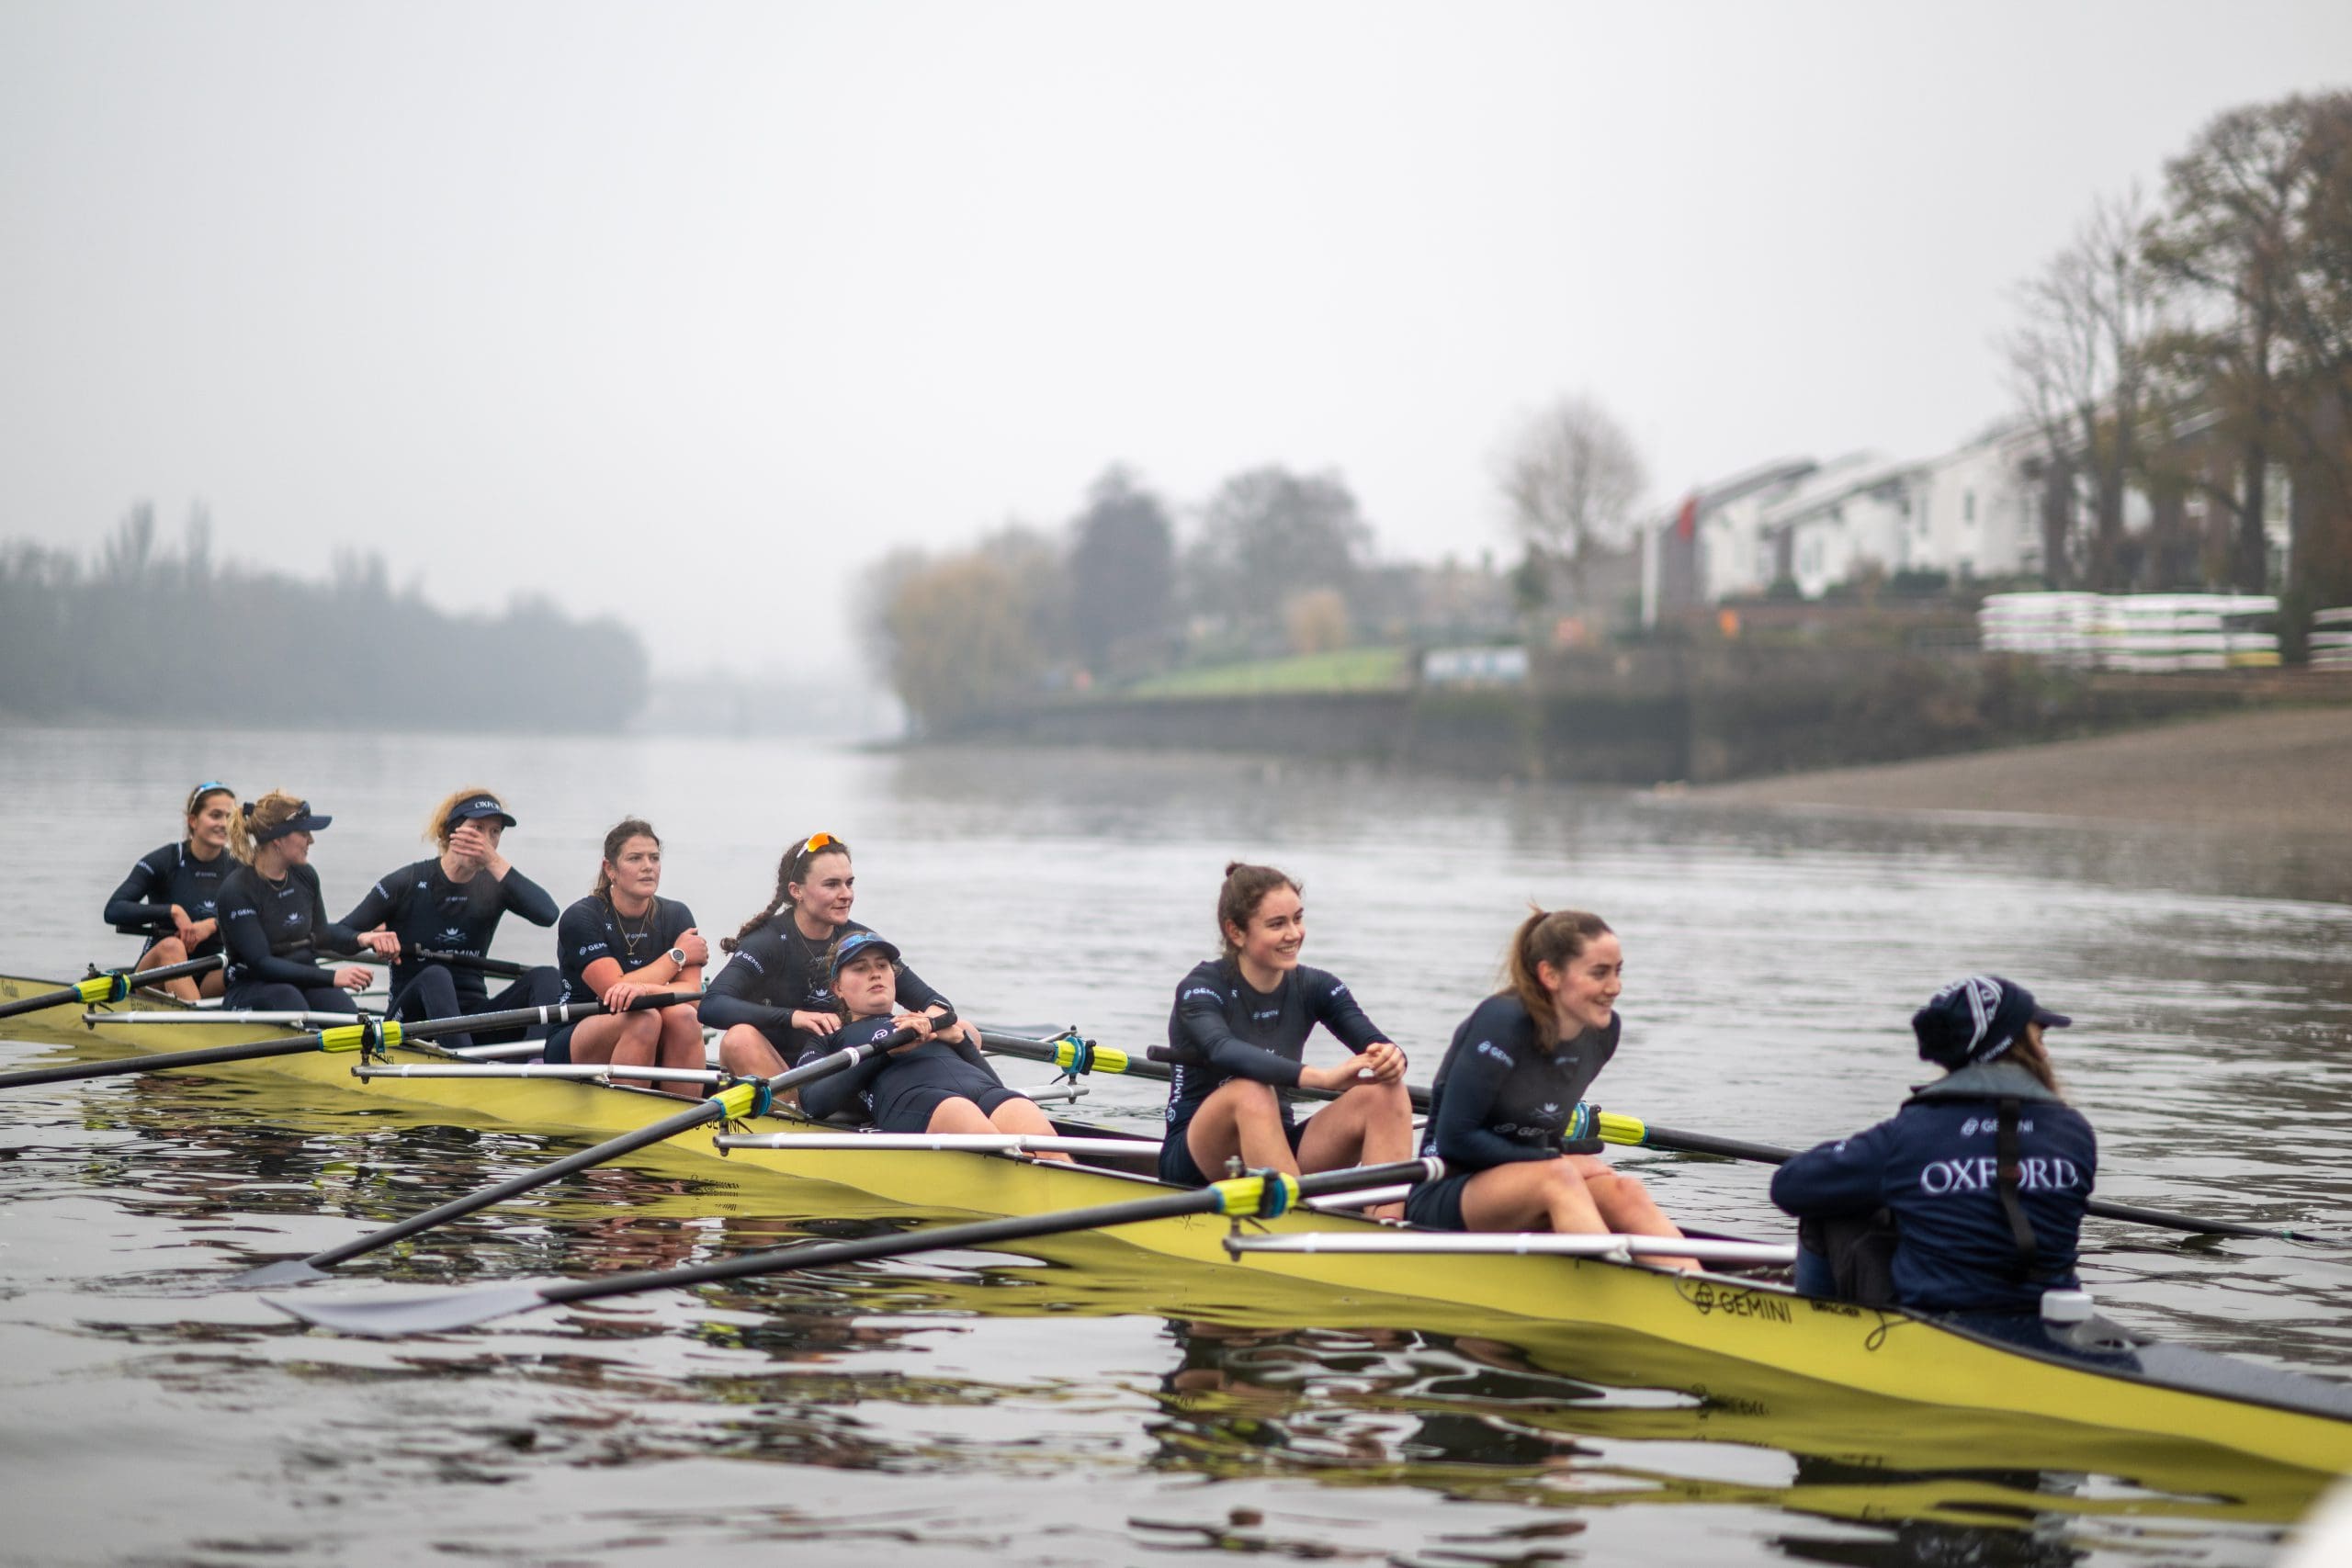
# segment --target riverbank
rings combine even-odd
[[[2352,707],[2274,710],[2185,720],[2148,729],[1957,756],[1824,771],[1713,785],[1690,792],[1691,798],[1721,803],[1871,810],[1995,813],[2352,837]]]

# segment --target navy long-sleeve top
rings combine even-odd
[[[1529,1012],[1514,995],[1490,996],[1457,1028],[1434,1080],[1421,1152],[1439,1156],[1456,1173],[1479,1170],[1511,1162],[1550,1158],[1564,1154],[1599,1154],[1600,1139],[1565,1140],[1564,1131],[1594,1079],[1616,1052],[1623,1019],[1613,1014],[1608,1025],[1546,1048]]]
[[[1209,1095],[1235,1077],[1264,1082],[1282,1089],[1298,1085],[1306,1040],[1318,1022],[1355,1053],[1387,1038],[1368,1018],[1343,984],[1329,973],[1303,965],[1285,972],[1272,992],[1259,992],[1245,983],[1234,960],[1217,959],[1198,964],[1179,984],[1169,1023],[1170,1053],[1175,1058],[1166,1111],[1170,1138],[1179,1135]],[[1286,1126],[1294,1114],[1285,1098],[1281,1110]]]
[[[401,957],[392,968],[391,989],[397,995],[428,963],[414,955],[422,948],[485,957],[502,916],[509,910],[537,927],[554,926],[560,914],[553,897],[512,865],[503,879],[482,869],[463,883],[451,881],[437,856],[409,864],[379,879],[343,922],[356,931],[383,925],[401,939]],[[487,1001],[487,987],[481,972],[453,965],[449,976],[461,1000]]]
[[[682,934],[697,924],[689,908],[677,901],[655,897],[645,917],[625,920],[605,897],[592,894],[568,906],[559,917],[557,933],[558,967],[564,986],[563,1001],[578,1003],[598,999],[598,993],[586,982],[585,972],[594,963],[608,956],[619,964],[623,976],[634,972],[673,949]]]
[[[978,1048],[967,1040],[951,1042],[934,1038],[896,1054],[886,1054],[805,1085],[800,1091],[803,1110],[820,1120],[850,1111],[873,1120],[877,1106],[887,1110],[891,1100],[913,1089],[931,1087],[967,1096],[1001,1086],[1001,1081]],[[852,1020],[839,1032],[807,1047],[796,1066],[818,1060],[842,1049],[884,1039],[895,1031],[892,1016]],[[898,1011],[912,1010],[901,1004]]]
[[[241,863],[225,851],[209,860],[199,859],[185,840],[159,847],[140,858],[106,904],[103,918],[119,932],[159,937],[175,933],[170,907],[177,904],[192,920],[216,919],[218,897],[228,877]],[[190,953],[191,958],[208,956],[222,950],[221,934],[217,931]]]
[[[321,950],[351,951],[359,945],[355,931],[327,919],[318,873],[306,863],[288,866],[285,879],[273,883],[247,865],[241,865],[225,880],[217,902],[220,930],[230,958],[225,979],[230,987],[256,983],[284,983],[305,988],[333,987],[334,972],[316,962]]]
[[[1897,1302],[1918,1310],[2035,1313],[2042,1290],[2074,1287],[2080,1224],[2097,1177],[2097,1143],[2088,1122],[2017,1064],[1997,1061],[1968,1066],[1915,1093],[1894,1117],[1852,1136],[1819,1145],[1783,1163],[1771,1179],[1770,1197],[1783,1210],[1801,1218],[1865,1216],[1883,1207],[1894,1215],[1898,1237],[1891,1271]],[[2020,1254],[1998,1195],[1997,1102],[2014,1099],[2018,1108],[2018,1200],[2034,1233],[2035,1253],[2030,1267]]]
[[[708,985],[697,1011],[701,1023],[721,1030],[745,1023],[767,1032],[779,1043],[779,1055],[792,1062],[814,1044],[832,1047],[833,1037],[793,1029],[789,1018],[794,1011],[830,1012],[835,1010],[829,959],[835,944],[845,936],[870,930],[857,921],[845,922],[822,940],[806,937],[785,910],[750,934]],[[898,968],[897,995],[901,1011],[921,1011],[944,1003],[945,999],[903,964]]]

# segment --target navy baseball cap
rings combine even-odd
[[[835,947],[831,958],[829,973],[836,977],[847,964],[858,957],[877,953],[895,964],[900,960],[900,952],[895,945],[877,934],[870,931],[858,931],[846,936]]]
[[[516,819],[505,811],[501,802],[493,795],[484,794],[470,797],[451,809],[444,826],[452,830],[464,820],[495,818],[506,828],[516,827]]]
[[[275,825],[256,829],[253,835],[255,844],[265,844],[297,832],[316,832],[325,829],[332,823],[331,816],[314,813],[310,803],[306,800],[300,803],[295,815]],[[243,808],[249,820],[254,815],[254,806],[249,803]]]
[[[1991,1061],[2008,1050],[2021,1036],[2029,1022],[2050,1028],[2070,1027],[2072,1019],[2041,1008],[2028,989],[1999,976],[1973,974],[1942,987],[1911,1020],[1921,1057],[1952,1070],[1973,1062]]]

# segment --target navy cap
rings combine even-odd
[[[831,957],[829,973],[836,977],[844,966],[853,960],[869,953],[877,953],[895,964],[900,959],[900,952],[895,945],[877,934],[870,931],[857,931],[845,936],[836,946]]]
[[[1920,1057],[1953,1071],[1970,1063],[1993,1060],[2009,1049],[2021,1037],[2028,1023],[2052,1028],[2071,1026],[2071,1018],[2041,1009],[2030,990],[1996,976],[1973,975],[1942,987],[1911,1019]]]
[[[516,819],[507,813],[497,797],[485,794],[470,797],[451,809],[445,822],[446,829],[453,829],[464,820],[495,818],[506,828],[516,827]]]
[[[296,832],[318,832],[331,825],[331,816],[313,813],[310,802],[304,801],[300,804],[294,816],[275,825],[257,829],[253,835],[255,844],[266,844]],[[254,806],[247,802],[243,812],[249,819],[254,816]]]

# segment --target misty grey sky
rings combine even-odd
[[[0,536],[86,546],[146,497],[172,533],[200,499],[227,553],[315,574],[340,547],[376,550],[444,604],[493,608],[522,588],[630,620],[665,669],[837,670],[854,659],[846,590],[854,570],[895,543],[952,544],[1007,517],[1058,525],[1107,462],[1124,458],[1180,503],[1260,462],[1343,470],[1392,557],[1504,547],[1491,459],[1514,419],[1559,391],[1584,390],[1615,408],[1647,454],[1657,497],[1783,452],[1939,451],[2007,411],[1995,335],[2009,319],[2007,288],[2063,242],[2099,195],[2143,184],[2220,108],[2352,79],[2352,5],[165,5],[0,0]]]

